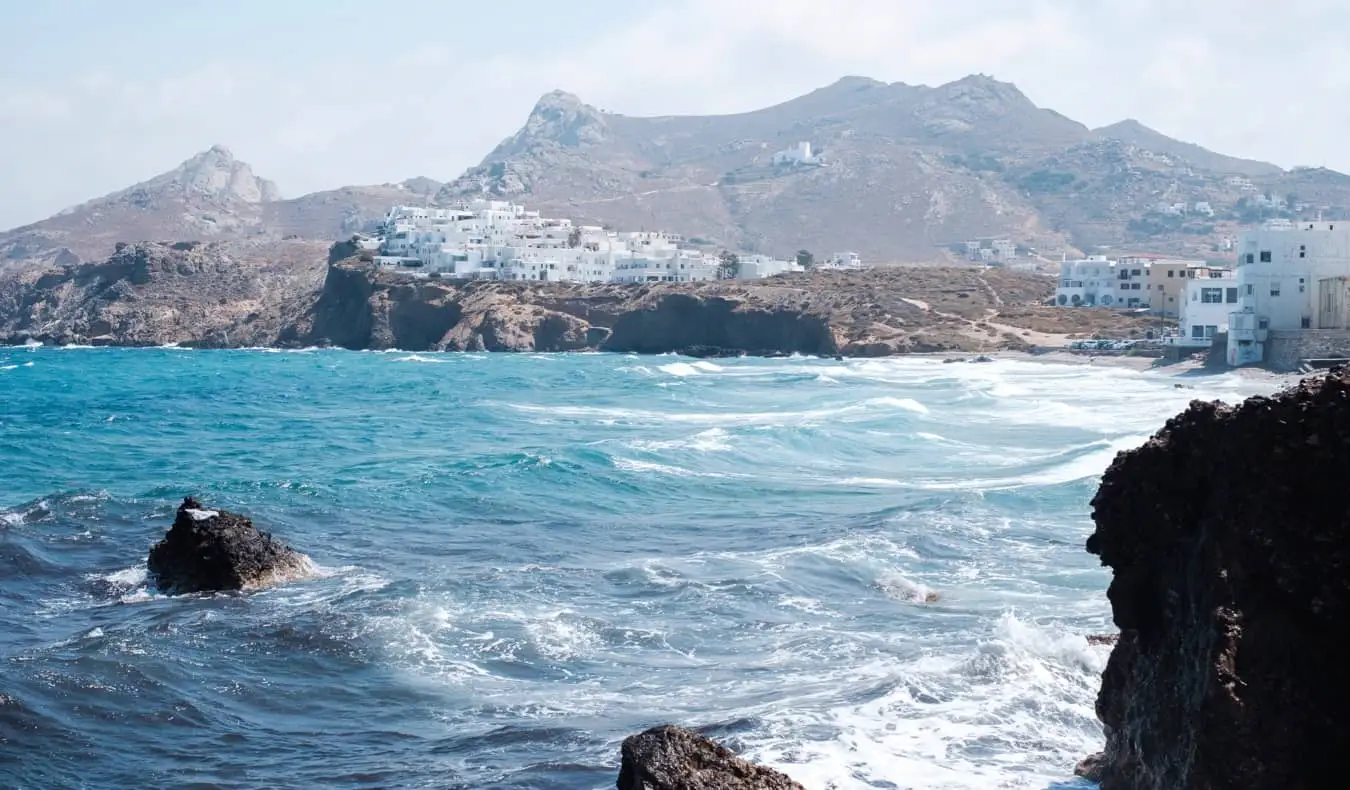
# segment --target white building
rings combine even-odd
[[[738,259],[737,279],[760,279],[787,273],[804,271],[802,267],[795,261],[776,259],[763,255],[741,255]]]
[[[1118,273],[1120,268],[1117,262],[1109,260],[1106,256],[1094,255],[1083,259],[1063,261],[1054,302],[1061,306],[1125,306],[1130,294],[1130,282],[1120,280]],[[1128,267],[1123,270],[1128,273]]]
[[[773,165],[815,165],[820,163],[819,157],[814,154],[810,142],[803,141],[797,143],[794,147],[777,152],[773,156]]]
[[[864,268],[860,256],[854,252],[838,252],[824,260],[816,261],[815,268],[826,270],[854,270]]]
[[[1345,287],[1350,274],[1350,221],[1290,222],[1284,219],[1244,233],[1237,244],[1238,264],[1236,273],[1239,292],[1238,309],[1229,316],[1227,363],[1235,366],[1260,362],[1264,359],[1269,330],[1346,329]]]
[[[1195,347],[1210,347],[1216,335],[1228,331],[1229,315],[1239,303],[1239,289],[1235,273],[1220,269],[1207,269],[1204,276],[1186,281],[1182,291],[1184,299],[1180,309],[1179,334],[1173,341],[1176,345]]]
[[[448,208],[393,206],[385,217],[379,239],[359,239],[362,249],[378,249],[373,261],[379,266],[421,276],[552,282],[687,282],[717,279],[719,258],[685,247],[680,235],[659,231],[614,232],[595,226],[575,225],[571,220],[542,217],[540,213],[506,201],[476,200]],[[795,262],[754,255],[741,258],[740,278],[749,279],[802,270]],[[845,253],[849,262],[860,266],[856,255]]]

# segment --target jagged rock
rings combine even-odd
[[[226,511],[207,509],[190,496],[179,506],[174,523],[164,538],[149,551],[148,568],[159,589],[179,593],[244,589],[301,577],[310,573],[311,565],[306,556],[288,547],[265,532],[259,531],[247,517]]]
[[[1237,407],[1196,401],[1139,449],[1120,454],[1104,475],[1093,503],[1096,528],[1086,547],[1114,571],[1108,594],[1120,636],[1104,671],[1096,708],[1106,733],[1106,747],[1096,764],[1080,766],[1082,774],[1096,774],[1104,790],[1200,788],[1296,788],[1320,786],[1343,771],[1342,757],[1350,746],[1350,677],[1343,670],[1344,636],[1350,621],[1350,375],[1343,371],[1307,380],[1273,397],[1253,397]]]
[[[691,730],[671,725],[662,725],[630,737],[622,743],[622,761],[617,784],[618,790],[805,790],[802,786],[784,774],[768,767],[757,765],[737,756],[729,749]]]

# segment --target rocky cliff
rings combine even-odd
[[[318,244],[298,240],[247,244],[236,242],[122,245],[107,261],[0,279],[0,342],[21,343],[32,340],[55,344],[146,345],[176,344],[201,347],[334,346],[354,349],[681,352],[700,355],[808,354],[873,356],[922,352],[1014,350],[1045,339],[1043,332],[1140,336],[1157,323],[1104,310],[1067,310],[1044,306],[1054,281],[1038,275],[974,267],[889,267],[853,272],[816,272],[761,280],[629,285],[462,281],[394,275],[361,260],[350,242],[331,246],[326,266]]]
[[[1340,759],[1350,747],[1350,684],[1341,670],[1343,636],[1350,623],[1350,395],[1350,373],[1344,370],[1303,383],[1272,398],[1251,398],[1239,406],[1195,402],[1142,447],[1119,456],[1104,475],[1093,504],[1096,529],[1086,547],[1114,571],[1108,594],[1120,636],[1104,674],[1096,708],[1106,730],[1106,751],[1084,762],[1079,771],[1101,781],[1104,790],[1202,788],[1301,788],[1321,786],[1343,771]]]
[[[283,330],[276,341],[285,344],[421,350],[562,351],[587,349],[649,353],[676,351],[702,355],[741,354],[807,354],[873,356],[918,352],[990,350],[1025,346],[1017,332],[984,322],[1001,303],[1032,304],[1043,301],[1052,284],[1046,278],[1012,272],[940,267],[891,268],[847,273],[823,272],[751,282],[733,281],[631,285],[583,285],[413,279],[378,270],[354,258],[331,264],[321,293],[308,313]]]

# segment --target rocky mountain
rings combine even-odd
[[[483,196],[516,200],[555,215],[618,228],[672,230],[711,247],[789,255],[804,247],[821,256],[849,249],[874,262],[944,262],[964,256],[966,242],[1006,239],[1051,261],[1061,252],[1132,251],[1223,258],[1230,238],[1243,226],[1271,217],[1339,216],[1350,212],[1350,177],[1324,169],[1283,170],[1275,165],[1226,156],[1168,137],[1132,119],[1095,130],[1036,104],[1010,83],[976,74],[935,88],[851,77],[772,107],[731,115],[635,117],[600,111],[573,95],[558,90],[541,97],[520,129],[457,179],[444,184],[425,177],[375,186],[353,186],[287,199],[222,146],[210,148],[160,176],[62,212],[46,220],[0,234],[0,271],[103,260],[118,242],[156,241],[271,242],[294,238],[334,241],[371,226],[395,203],[442,203]]]
[[[1223,156],[1128,121],[1094,130],[1036,104],[1010,84],[977,74],[936,88],[852,77],[773,107],[728,116],[634,117],[602,112],[559,90],[541,97],[521,129],[435,197],[440,204],[484,195],[528,202],[548,212],[617,227],[664,228],[742,250],[788,254],[802,247],[821,253],[851,248],[873,261],[931,261],[947,256],[968,240],[1004,238],[1048,254],[1108,246],[1219,258],[1238,225],[1268,217],[1350,211],[1350,178],[1328,171],[1285,171],[1275,165]],[[819,161],[795,162],[775,154],[807,141]]]
[[[332,242],[377,221],[393,203],[425,203],[440,188],[440,183],[422,177],[397,184],[349,187],[283,200],[273,182],[255,175],[248,164],[239,160],[224,146],[212,146],[169,171],[125,189],[64,210],[53,217],[0,234],[0,274],[19,269],[103,260],[119,242],[160,241],[224,241],[269,242],[295,237]]]

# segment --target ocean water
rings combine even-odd
[[[1097,477],[1117,451],[1137,445],[1194,397],[1235,400],[1273,386],[1231,375],[1185,379],[1119,369],[1009,361],[945,365],[936,359],[698,361],[675,357],[0,348],[0,787],[28,790],[71,788],[612,788],[623,737],[664,721],[703,727],[755,759],[781,767],[810,788],[1071,788],[1073,764],[1102,742],[1092,705],[1107,649],[1087,646],[1083,635],[1110,630],[1105,571],[1083,549]],[[316,577],[246,594],[164,597],[147,588],[143,560],[185,494],[250,515],[318,564]]]

